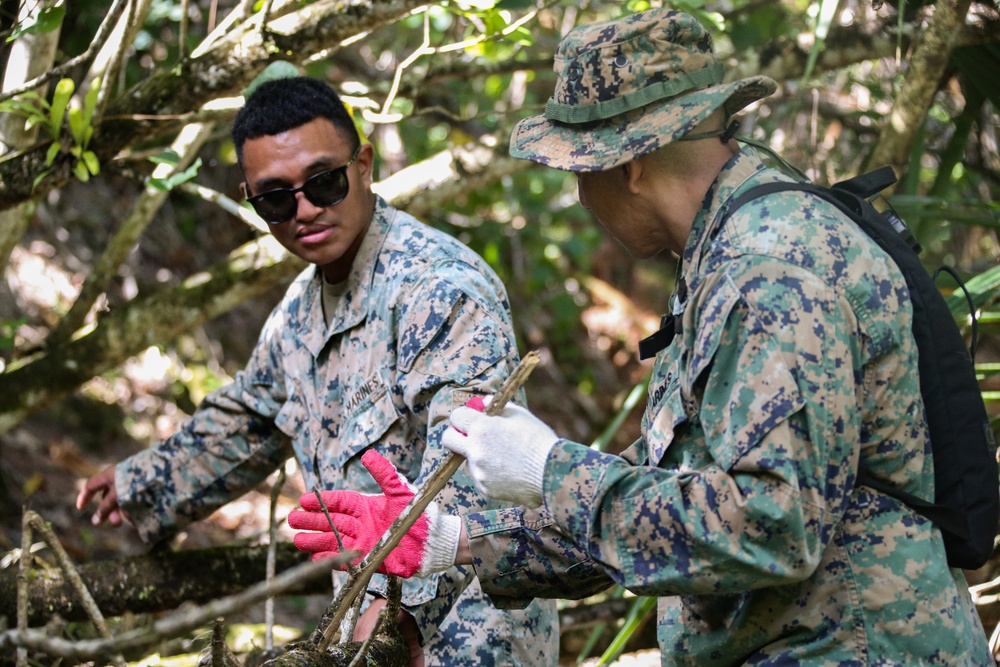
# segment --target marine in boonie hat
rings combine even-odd
[[[685,135],[722,105],[729,117],[751,103],[773,93],[777,84],[765,75],[723,84],[723,69],[712,53],[711,36],[693,15],[666,9],[655,9],[618,19],[580,26],[567,34],[556,49],[553,67],[558,76],[555,92],[548,102],[544,114],[523,119],[516,126],[510,140],[510,154],[558,169],[579,172],[608,170],[653,151]]]

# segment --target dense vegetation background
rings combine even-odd
[[[637,362],[637,341],[655,329],[673,285],[674,257],[635,262],[605,236],[576,201],[574,177],[507,157],[507,136],[516,119],[541,110],[554,85],[550,58],[557,42],[572,26],[661,5],[644,0],[451,0],[429,4],[412,0],[115,0],[77,4],[57,0],[0,0],[0,270],[0,577],[18,569],[22,508],[29,507],[51,524],[75,563],[86,564],[146,551],[129,530],[95,529],[72,505],[80,479],[170,433],[206,392],[226,381],[244,363],[264,318],[301,264],[284,256],[238,197],[238,175],[227,127],[247,85],[276,60],[330,81],[342,90],[377,155],[377,190],[400,207],[462,239],[484,255],[508,285],[523,353],[537,348],[544,361],[528,383],[530,405],[562,434],[617,451],[636,438],[646,363]],[[921,241],[927,266],[952,265],[967,282],[979,316],[977,360],[987,405],[995,415],[1000,339],[996,337],[1000,168],[996,131],[1000,96],[1000,12],[995,1],[947,0],[682,0],[671,5],[696,14],[710,27],[730,79],[763,72],[780,82],[777,94],[748,109],[741,132],[766,143],[818,182],[828,184],[876,166],[890,164],[901,178],[890,200]],[[267,542],[270,488],[262,488],[183,534],[172,549]],[[629,604],[612,591],[597,614],[567,614],[563,660],[606,647]],[[330,598],[322,595],[282,599],[278,622],[308,630]],[[969,576],[989,634],[998,624],[992,581],[1000,569],[993,563]],[[291,465],[275,513],[282,518],[299,494]],[[955,313],[972,335],[965,295],[951,295]],[[50,627],[51,636],[86,636],[87,629],[73,623]],[[610,622],[594,649],[584,648],[596,619]],[[35,568],[54,561],[51,548],[38,541]],[[257,606],[228,623],[260,622]],[[190,638],[160,652],[187,651],[200,640]],[[149,619],[127,615],[117,622],[134,628]],[[649,631],[638,632],[630,649],[649,644]]]

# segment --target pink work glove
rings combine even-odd
[[[372,449],[362,455],[361,460],[385,495],[371,495],[350,491],[321,491],[322,499],[339,534],[345,551],[369,552],[414,497],[416,491],[388,460]],[[427,576],[454,565],[461,529],[461,518],[442,514],[432,502],[379,567],[377,572],[404,577]],[[339,554],[336,536],[314,492],[300,496],[301,510],[293,510],[288,517],[289,526],[298,530],[318,532],[299,532],[294,537],[294,544],[299,550],[312,552],[313,561]]]

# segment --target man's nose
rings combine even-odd
[[[313,219],[321,213],[325,207],[315,206],[306,196],[302,191],[295,193],[297,207],[295,216],[296,220],[309,221]]]

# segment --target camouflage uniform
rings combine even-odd
[[[728,201],[755,184],[785,178],[742,151],[722,170],[695,220],[683,256],[676,311],[683,310],[681,333],[656,357],[640,439],[620,458],[563,440],[549,453],[544,473],[543,510],[502,509],[466,517],[476,570],[485,591],[498,606],[519,607],[527,596],[580,597],[617,582],[636,594],[658,596],[658,633],[663,665],[994,665],[961,570],[949,570],[939,529],[894,499],[854,484],[859,461],[878,478],[924,498],[933,498],[933,471],[917,374],[910,305],[904,281],[890,259],[858,228],[827,202],[803,193],[780,193],[750,202],[720,226]]]
[[[245,369],[228,385],[211,394],[174,436],[116,466],[116,486],[121,507],[129,514],[144,540],[154,541],[209,513],[254,487],[294,452],[308,488],[380,491],[359,460],[365,449],[376,448],[418,487],[448,453],[438,442],[449,412],[476,392],[493,392],[518,360],[504,287],[480,258],[453,238],[428,227],[376,197],[376,209],[342,296],[326,320],[321,306],[322,276],[314,266],[301,273],[268,319]],[[433,577],[404,581],[403,605],[417,620],[423,636],[426,665],[556,665],[558,653],[558,623],[554,602],[536,603],[524,611],[500,611],[488,602],[469,568],[454,567]],[[498,507],[480,496],[464,472],[459,472],[437,499],[443,511],[455,513]],[[384,577],[377,574],[371,590],[384,591]]]

